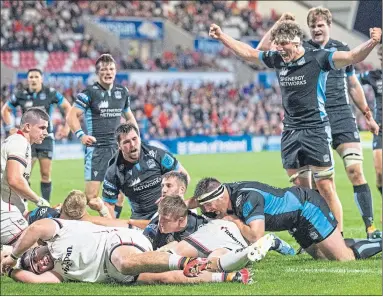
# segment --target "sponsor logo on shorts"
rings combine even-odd
[[[314,240],[318,239],[319,235],[314,231],[311,231],[309,234],[309,236],[312,237],[310,238]]]
[[[95,177],[98,175],[98,171],[94,171],[93,173]]]
[[[324,154],[326,155],[323,155],[323,158],[324,162],[329,162],[330,160],[330,158],[328,154]]]
[[[150,188],[160,183],[161,183],[162,179],[161,177],[158,177],[152,180],[141,184],[135,187],[133,187],[133,191],[135,192]]]
[[[23,219],[18,219],[17,222],[19,225],[25,225],[26,223],[27,222]]]
[[[360,137],[359,138],[359,134],[356,130],[354,133],[354,137],[355,139],[359,139]]]

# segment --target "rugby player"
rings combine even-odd
[[[121,115],[125,116],[126,121],[137,127],[136,121],[130,107],[130,98],[128,89],[118,84],[114,84],[116,73],[116,62],[110,54],[103,54],[97,60],[95,66],[98,77],[98,81],[92,85],[87,86],[81,93],[77,94],[77,98],[68,115],[67,121],[72,131],[81,141],[86,146],[85,155],[85,191],[88,201],[88,205],[93,209],[98,211],[101,216],[109,216],[109,211],[98,196],[101,184],[104,178],[108,162],[117,151],[117,147],[113,135],[116,128],[120,123]],[[85,134],[81,127],[79,118],[83,115],[87,128],[87,134]],[[116,208],[117,216],[121,213],[121,208]]]
[[[20,124],[20,129],[14,134],[8,137],[1,145],[1,219],[0,223],[1,237],[1,245],[13,245],[22,232],[29,226],[23,216],[26,211],[26,204],[24,199],[28,200],[34,203],[38,206],[50,205],[44,198],[38,196],[30,187],[28,183],[31,170],[31,144],[41,144],[48,133],[47,131],[48,127],[49,117],[47,113],[41,109],[37,108],[29,108],[22,116]]]
[[[265,65],[270,68],[276,69],[282,94],[282,101],[285,113],[284,121],[284,129],[282,137],[282,159],[283,165],[290,177],[311,169],[313,173],[317,189],[327,202],[339,223],[338,227],[341,232],[343,228],[343,215],[342,206],[336,193],[333,175],[334,171],[332,151],[330,146],[331,142],[331,130],[325,107],[325,91],[327,72],[333,69],[341,69],[348,65],[355,64],[364,60],[381,39],[381,28],[374,28],[370,30],[370,39],[351,51],[337,51],[333,52],[322,50],[306,51],[301,45],[303,33],[299,25],[292,21],[280,21],[271,32],[271,40],[275,45],[276,51],[261,51],[253,48],[247,44],[236,40],[222,32],[221,28],[215,24],[210,26],[209,36],[219,40],[241,58],[247,61]],[[296,179],[299,185],[300,179]]]
[[[353,186],[355,200],[363,220],[368,238],[381,238],[381,231],[377,230],[373,223],[373,210],[372,195],[370,189],[363,172],[363,153],[360,141],[360,137],[355,118],[349,101],[348,92],[355,104],[365,117],[366,123],[372,133],[376,138],[379,132],[379,127],[373,117],[354,69],[354,65],[350,65],[345,68],[330,71],[327,78],[326,89],[326,101],[325,106],[331,127],[332,137],[332,146],[343,160],[344,165],[349,179]],[[332,17],[331,12],[326,8],[316,7],[309,10],[307,17],[307,24],[310,29],[311,36],[311,40],[303,42],[303,46],[308,49],[326,49],[332,51],[350,51],[348,45],[343,42],[329,38],[332,21]]]
[[[57,219],[42,219],[29,226],[17,242],[10,255],[1,261],[1,271],[16,280],[29,283],[57,283],[65,281],[100,282],[118,282],[126,284],[135,282],[148,283],[162,282],[167,283],[192,283],[229,281],[247,283],[251,280],[248,269],[244,269],[239,272],[227,273],[220,273],[202,272],[208,268],[208,260],[200,258],[188,258],[163,252],[153,252],[150,241],[137,230],[108,228],[97,226],[89,222],[73,221]],[[45,241],[46,245],[27,250],[39,240]],[[20,257],[20,265],[22,269],[13,269]],[[184,276],[196,276],[189,279]]]
[[[28,88],[19,89],[14,93],[9,101],[2,107],[2,116],[4,120],[4,123],[10,127],[12,110],[19,106],[24,114],[30,107],[39,107],[46,111],[49,116],[51,116],[54,105],[59,106],[64,112],[66,116],[68,114],[71,106],[67,99],[59,92],[53,88],[43,85],[43,74],[41,70],[33,68],[28,70],[27,76]],[[32,145],[32,166],[38,158],[40,166],[41,181],[40,185],[42,197],[49,202],[52,189],[51,173],[54,144],[53,126],[51,121],[49,121],[48,130],[48,135],[42,143]],[[56,135],[59,139],[67,137],[70,131],[69,126],[66,124],[64,128],[59,131]]]
[[[158,206],[155,202],[161,197],[161,184],[163,174],[175,170],[181,172],[186,175],[188,182],[190,179],[188,173],[180,163],[169,153],[157,147],[151,146],[141,141],[137,127],[129,123],[125,123],[120,125],[116,130],[115,135],[119,150],[110,161],[104,179],[102,196],[103,200],[112,213],[113,207],[117,200],[117,195],[121,191],[129,200],[132,211],[131,219],[148,220],[152,218],[157,211]]]
[[[206,216],[228,220],[234,222],[240,230],[245,239],[252,243],[264,236],[264,231],[289,231],[302,248],[315,259],[323,259],[343,261],[368,258],[382,251],[382,239],[362,239],[358,240],[348,239],[346,243],[336,226],[337,222],[324,199],[315,191],[307,188],[293,187],[282,189],[257,182],[238,182],[221,184],[216,178],[204,178],[198,182],[194,193],[194,197],[198,202],[202,211]]]
[[[366,84],[370,85],[373,89],[375,96],[374,118],[379,125],[380,129],[378,135],[374,135],[373,142],[373,153],[374,163],[376,174],[376,185],[381,195],[382,193],[382,69],[375,69],[377,70],[369,71],[365,72],[358,75],[360,79],[362,84]],[[383,67],[382,55],[383,49],[381,45],[378,50],[378,55]]]

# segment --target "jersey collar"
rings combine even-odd
[[[17,134],[22,135],[24,137],[26,136],[24,134],[19,128],[16,133]]]

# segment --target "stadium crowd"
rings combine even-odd
[[[251,84],[240,87],[228,82],[215,87],[212,83],[206,83],[197,88],[186,86],[180,82],[170,83],[152,83],[148,82],[144,87],[133,83],[126,83],[131,95],[131,102],[143,139],[179,137],[197,135],[240,135],[244,134],[255,135],[281,135],[282,129],[283,110],[280,99],[280,90],[276,80],[268,89],[261,85]],[[77,93],[85,87],[80,83],[71,82],[67,88],[57,83],[52,85],[58,90],[72,103]],[[65,120],[60,110],[56,108],[52,118],[56,132],[63,127]],[[21,82],[14,87],[3,85],[1,89],[1,105],[9,98],[13,89],[21,87]],[[366,124],[363,115],[354,107],[358,126],[360,130],[366,130]],[[373,107],[374,98],[371,87],[364,87],[367,99],[371,107]],[[16,121],[19,121],[21,114],[18,112]],[[68,139],[73,139],[71,134]]]

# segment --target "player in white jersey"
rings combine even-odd
[[[22,282],[45,283],[56,283],[71,280],[87,282],[112,282],[129,283],[136,281],[146,283],[160,282],[173,283],[184,283],[233,281],[245,283],[249,283],[249,273],[246,268],[240,272],[226,273],[214,273],[202,271],[208,268],[208,263],[206,259],[198,258],[188,258],[163,252],[153,252],[150,241],[138,231],[125,228],[100,227],[89,222],[57,219],[42,219],[30,225],[18,240],[10,256],[5,258],[1,263],[1,270],[14,279]],[[30,252],[24,253],[39,240],[45,241],[47,245],[34,248]],[[12,269],[21,255],[21,266],[24,270]],[[197,277],[189,278],[183,274]],[[192,269],[185,270],[186,267]]]
[[[26,227],[27,225],[22,215],[27,209],[25,199],[34,202],[37,206],[50,205],[47,201],[37,195],[29,186],[28,181],[31,169],[31,144],[36,143],[41,143],[47,135],[47,130],[49,118],[48,114],[44,111],[38,108],[32,108],[23,114],[20,124],[20,129],[14,134],[8,137],[1,145],[1,214],[1,244],[12,244]]]

